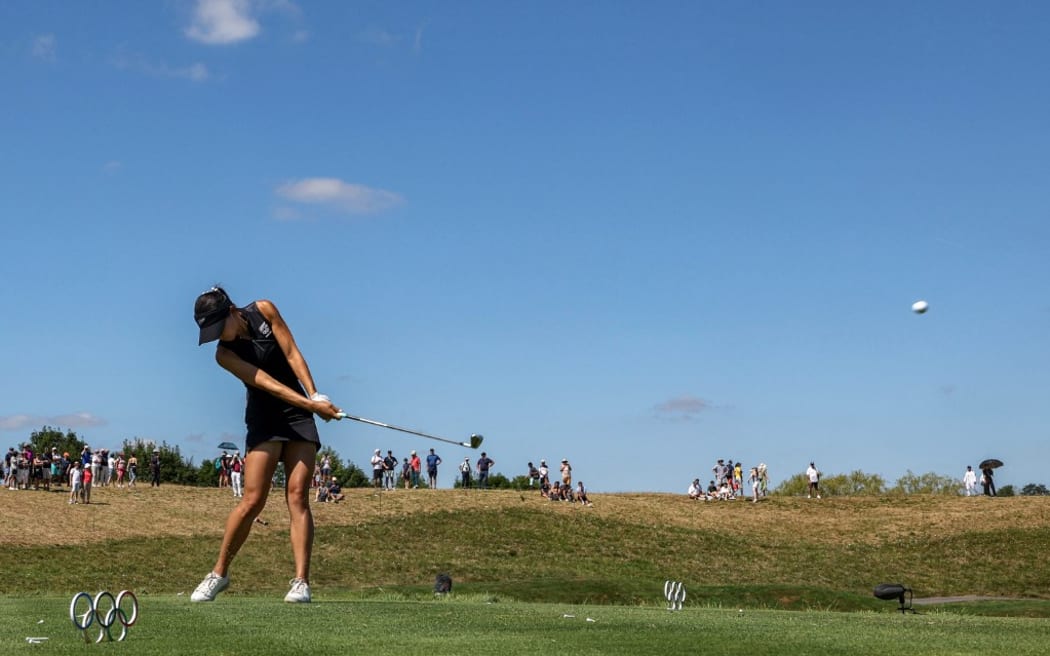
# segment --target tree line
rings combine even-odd
[[[953,496],[961,494],[963,487],[960,478],[933,473],[916,474],[908,470],[891,487],[879,474],[869,474],[859,470],[848,473],[820,477],[820,489],[824,496],[893,496],[919,494],[946,495]],[[773,490],[774,494],[789,496],[801,496],[808,493],[808,479],[804,473],[799,473],[784,481]],[[1018,491],[1013,485],[1005,485],[997,489],[997,496],[1049,496],[1050,492],[1044,484],[1028,483]]]

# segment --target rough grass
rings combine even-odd
[[[451,573],[458,592],[499,598],[573,603],[660,604],[664,579],[685,580],[692,604],[733,607],[843,610],[892,608],[870,595],[879,582],[902,582],[914,588],[916,597],[968,595],[1030,599],[1023,614],[1050,615],[1050,570],[1044,557],[1050,542],[1050,498],[865,497],[829,499],[773,498],[760,502],[693,502],[682,496],[658,494],[595,495],[593,507],[546,502],[535,493],[503,491],[401,490],[380,495],[354,488],[342,504],[314,504],[317,531],[313,563],[315,597],[346,590],[368,595],[426,595],[437,571]],[[124,587],[151,593],[188,593],[213,562],[226,515],[236,502],[226,490],[166,486],[155,489],[96,489],[91,506],[68,506],[63,493],[0,490],[0,505],[6,518],[18,517],[3,534],[0,567],[9,593],[64,594],[69,590]],[[275,492],[262,516],[270,525],[256,527],[233,567],[230,595],[274,594],[284,590],[292,568],[282,491]]]

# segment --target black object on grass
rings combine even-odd
[[[912,606],[913,591],[901,584],[892,584],[884,583],[877,585],[874,589],[874,597],[884,600],[897,600],[899,603],[899,610],[902,614],[908,611],[915,612]]]

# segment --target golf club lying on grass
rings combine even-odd
[[[395,430],[427,438],[475,449],[479,447],[484,439],[482,435],[472,434],[468,442],[461,442],[431,435],[413,430],[399,427],[364,418],[353,416],[343,412],[339,412],[336,419],[348,419],[376,426]]]

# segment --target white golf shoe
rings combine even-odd
[[[213,601],[217,595],[227,588],[229,584],[229,578],[220,576],[211,571],[194,591],[189,599],[193,602]]]
[[[311,603],[311,597],[309,585],[304,579],[299,578],[295,578],[290,581],[291,588],[284,598],[284,602],[295,603]]]

